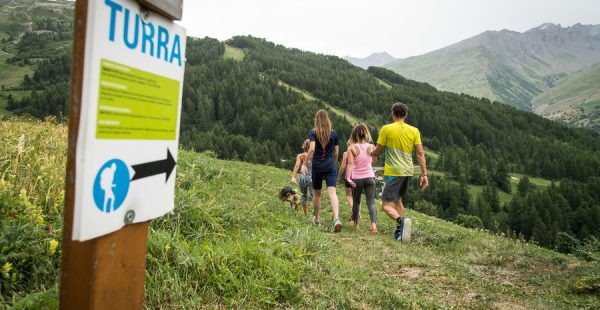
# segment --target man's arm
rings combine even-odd
[[[372,155],[375,149],[375,147],[374,145],[370,145],[368,149],[368,153],[371,157],[371,164],[374,165],[377,163],[377,157],[376,155]]]
[[[374,157],[378,157],[384,149],[384,146],[379,144],[377,144],[377,145],[374,150],[375,151],[372,151],[370,155]]]
[[[415,146],[418,162],[419,160],[420,170],[421,168],[420,185],[421,189],[425,189],[428,185],[428,179],[426,166],[426,162],[423,148],[422,144],[416,144]]]

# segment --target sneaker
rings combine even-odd
[[[320,219],[316,219],[313,215],[313,222],[315,226],[320,226],[321,224]]]
[[[369,229],[371,233],[376,234],[378,233],[376,226],[371,226]]]
[[[334,232],[340,232],[342,228],[342,224],[340,220],[338,219],[337,218],[334,222]]]
[[[401,218],[394,233],[394,239],[400,241],[402,240],[404,223],[405,219],[403,218]]]
[[[412,222],[410,218],[406,218],[403,222],[403,227],[401,237],[401,241],[404,243],[409,243],[411,239],[411,228]]]
[[[402,231],[400,227],[398,226],[394,233],[394,239],[400,241],[402,238]]]

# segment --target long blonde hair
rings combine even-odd
[[[331,135],[332,129],[332,125],[328,115],[327,111],[321,109],[316,112],[315,117],[314,124],[314,128],[317,139],[321,145],[324,150],[329,141]]]
[[[305,152],[308,152],[310,144],[310,141],[311,140],[307,139],[303,142],[302,146],[302,150]]]
[[[364,141],[368,143],[372,142],[371,134],[370,133],[368,128],[366,124],[362,123],[357,123],[354,127],[351,133],[349,141],[350,144],[354,144],[359,143],[362,141]]]

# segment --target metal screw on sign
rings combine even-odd
[[[126,212],[124,219],[125,224],[131,224],[135,218],[135,212],[134,210],[130,210]]]
[[[142,18],[142,22],[143,24],[147,24],[148,23],[148,19],[150,16],[150,12],[145,7],[141,7],[140,10],[140,15]]]
[[[140,10],[140,12],[141,18],[143,23],[146,24],[148,23],[148,19],[150,15],[150,13],[146,8],[142,7]]]

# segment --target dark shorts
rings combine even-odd
[[[385,176],[385,184],[382,193],[381,199],[384,201],[397,201],[404,198],[407,192],[411,177],[409,176]]]
[[[317,171],[313,170],[312,173],[312,185],[315,190],[321,190],[322,188],[322,181],[325,180],[327,187],[334,187],[336,186],[337,176],[337,172],[334,166],[333,168],[325,171]]]

